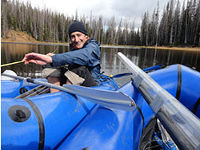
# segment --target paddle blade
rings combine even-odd
[[[73,85],[64,85],[64,88],[70,93],[81,96],[86,98],[90,101],[94,102],[94,103],[102,105],[106,107],[111,108],[126,110],[134,110],[135,108],[135,103],[133,99],[127,95],[124,94],[124,93],[117,91],[100,90],[98,89],[86,87]]]
[[[121,92],[117,91],[100,90],[98,89],[80,86],[72,85],[68,85],[60,86],[49,83],[36,80],[13,75],[6,74],[2,74],[2,76],[6,76],[17,79],[36,84],[43,85],[47,87],[56,89],[80,96],[88,98],[86,99],[97,104],[103,105],[103,106],[111,108],[115,108],[125,110],[134,110],[135,108],[135,103],[132,98],[128,96]]]

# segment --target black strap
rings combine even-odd
[[[178,79],[177,84],[177,88],[176,95],[176,99],[179,100],[180,98],[181,91],[182,81],[182,75],[181,66],[179,63],[177,66],[178,75],[177,79],[178,77],[177,81]]]
[[[142,118],[143,124],[143,129],[144,127],[144,117],[142,112],[139,106],[135,103],[136,107],[136,108],[139,112]],[[132,78],[131,77],[132,83],[133,87],[135,85],[133,83],[134,83]]]
[[[36,116],[38,122],[39,130],[39,143],[38,150],[42,150],[44,149],[45,135],[45,131],[44,122],[41,114],[38,108],[31,100],[26,98],[21,98],[24,100],[31,106]]]
[[[193,108],[192,112],[193,112],[195,115],[197,110],[200,105],[200,97],[196,102]]]
[[[140,114],[142,118],[143,124],[143,129],[144,127],[144,117],[142,112],[138,105],[136,103],[136,107]]]

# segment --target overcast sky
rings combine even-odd
[[[134,20],[136,28],[137,27],[139,27],[141,23],[142,17],[144,14],[144,12],[148,11],[150,15],[151,15],[153,11],[157,6],[158,1],[159,1],[160,13],[161,14],[162,14],[162,10],[166,5],[169,0],[19,0],[19,1],[30,2],[33,7],[43,8],[47,8],[51,10],[51,11],[55,11],[70,16],[75,15],[76,10],[77,11],[79,16],[85,15],[86,16],[90,16],[90,15],[92,11],[93,16],[101,16],[105,19],[110,19],[113,15],[118,22],[121,19]],[[182,4],[184,0],[179,0]]]

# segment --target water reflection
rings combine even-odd
[[[145,68],[159,64],[162,65],[181,64],[191,67],[199,71],[200,71],[200,52],[195,51],[197,52],[170,50],[164,50],[146,49],[102,49],[103,52],[102,63],[103,70],[105,70],[105,72],[114,73],[122,72],[126,71],[126,68],[122,65],[120,60],[116,57],[117,52],[121,52],[126,55],[129,59],[137,65],[142,68]]]
[[[101,48],[101,70],[105,72],[106,75],[127,72],[127,69],[117,57],[117,52],[121,52],[124,54],[132,61],[137,65],[142,68],[144,68],[159,64],[165,65],[176,64],[183,64],[187,66],[192,67],[200,72],[200,52],[188,51],[164,50],[146,49],[138,48],[140,49],[120,48],[107,48],[103,47],[105,48]],[[59,46],[45,45],[11,44],[1,44],[1,64],[5,64],[21,60],[27,52],[36,52],[46,54],[50,52],[61,53],[69,51],[69,46]],[[33,64],[28,65],[20,64],[15,65],[1,68],[1,72],[7,69],[13,70],[19,75],[23,76],[40,77],[41,66]]]

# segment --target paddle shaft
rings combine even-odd
[[[18,61],[14,62],[6,64],[1,65],[1,67],[3,67],[13,65],[18,64],[23,62],[25,61]]]
[[[19,61],[14,62],[1,65],[1,67],[4,67],[17,64],[24,62],[23,60]],[[59,49],[56,49],[51,52],[49,53],[54,53]]]
[[[143,71],[148,72],[153,70],[157,70],[162,68],[164,66],[160,65],[157,65],[143,69]],[[129,72],[130,73],[125,73],[114,75],[110,75],[110,77],[115,78],[120,78],[125,76],[129,76],[133,74]]]
[[[118,54],[120,58],[126,66],[128,66],[129,71],[133,73],[132,77],[134,85],[138,88],[149,105],[156,114],[156,115],[168,132],[180,149],[189,149],[191,150],[200,148],[200,120],[194,115],[177,100],[170,94],[159,85],[147,74],[134,64],[125,56],[121,53],[118,53]]]

